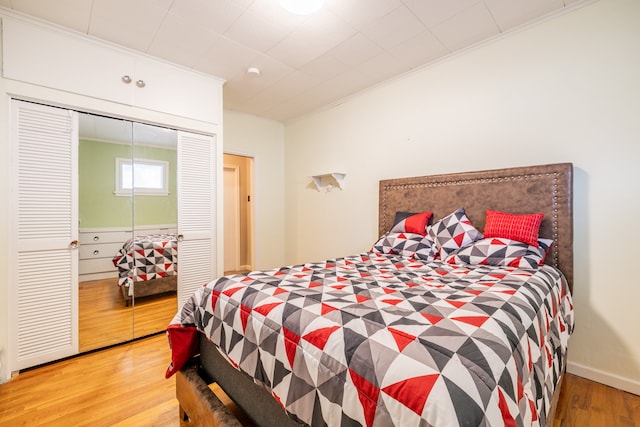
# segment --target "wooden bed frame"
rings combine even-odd
[[[573,290],[573,226],[572,163],[556,164],[450,174],[384,180],[380,181],[379,212],[379,235],[389,230],[398,211],[411,212],[433,211],[435,221],[463,206],[469,218],[479,230],[484,229],[485,211],[489,209],[513,213],[544,213],[540,236],[554,240],[547,263],[560,269],[567,279],[570,289]],[[200,357],[176,374],[176,393],[180,406],[181,425],[223,426],[236,427],[242,425],[220,401],[207,385],[215,381],[245,413],[260,426],[300,426],[291,419],[268,393],[254,383],[250,377],[234,368],[220,355],[215,346],[200,333]],[[563,374],[557,384],[547,419],[552,426],[563,378]]]

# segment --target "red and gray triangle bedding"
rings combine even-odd
[[[393,255],[368,252],[355,256],[221,278],[198,290],[175,317],[167,330],[172,350],[172,364],[166,372],[169,377],[197,350],[197,333],[202,331],[234,366],[252,376],[269,391],[293,417],[311,425],[416,426],[533,426],[544,425],[573,327],[573,306],[563,275],[550,265],[531,270],[481,265],[474,266],[425,261]]]
[[[175,234],[153,234],[151,235],[139,236],[134,239],[129,239],[124,242],[123,246],[113,258],[113,265],[118,268],[119,277],[118,286],[130,286],[133,282],[145,281],[177,275],[177,238]]]

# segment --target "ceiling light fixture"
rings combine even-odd
[[[292,13],[300,15],[308,15],[318,11],[322,6],[325,0],[280,0],[280,5],[286,10]]]
[[[247,68],[246,73],[251,76],[258,77],[261,75],[261,71],[258,67],[252,66]]]

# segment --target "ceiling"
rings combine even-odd
[[[177,145],[177,131],[159,126],[151,125],[82,112],[78,112],[78,118],[79,138],[82,140],[87,140],[130,145],[128,144],[153,146],[168,149],[176,149]]]
[[[295,15],[281,8],[277,0],[0,0],[1,6],[224,79],[224,108],[283,121],[337,102],[368,87],[384,82],[519,27],[578,5],[587,0],[328,0],[320,11],[308,16]],[[248,67],[258,67],[261,72],[259,77],[246,73]]]

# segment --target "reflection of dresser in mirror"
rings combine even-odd
[[[114,255],[119,251],[123,243],[133,234],[133,230],[130,226],[129,228],[107,230],[100,228],[79,228],[79,235],[79,281],[82,282],[112,278],[117,278],[117,271],[114,265],[113,260]]]
[[[83,348],[79,332],[83,327],[82,284],[103,280],[112,284],[98,289],[117,292],[109,301],[126,313],[121,319],[95,306],[89,309],[96,324],[111,325],[89,333],[94,338],[107,336],[106,331],[122,330],[115,343],[164,330],[179,306],[195,289],[219,274],[218,238],[215,229],[220,229],[217,197],[219,186],[217,163],[222,156],[219,129],[221,121],[221,81],[88,38],[16,16],[2,16],[3,38],[3,92],[11,100],[6,121],[11,130],[13,195],[13,261],[4,309],[10,320],[8,337],[0,337],[0,362],[11,372],[104,346],[112,343],[93,343]],[[93,117],[114,117],[129,124],[130,138],[121,146],[133,166],[139,154],[150,157],[148,144],[134,145],[135,125],[172,130],[175,137],[175,170],[172,208],[164,206],[152,208],[160,211],[173,209],[173,219],[152,220],[144,217],[143,199],[159,196],[144,194],[115,195],[113,177],[119,164],[112,158],[107,162],[109,171],[99,169],[96,161],[88,169],[96,176],[106,175],[111,198],[129,212],[129,223],[92,222],[82,216],[82,168],[79,164],[83,149],[79,129],[83,112],[90,112]],[[175,235],[180,258],[175,292],[171,302],[161,304],[167,311],[154,326],[145,316],[143,298],[133,297],[128,305],[117,282],[120,275],[112,260],[128,239],[157,234],[156,230]],[[117,210],[114,205],[105,205],[106,196],[85,202],[98,213],[114,218]],[[145,88],[129,85],[120,77],[135,73],[145,74]],[[51,62],[52,55],[66,59]]]

